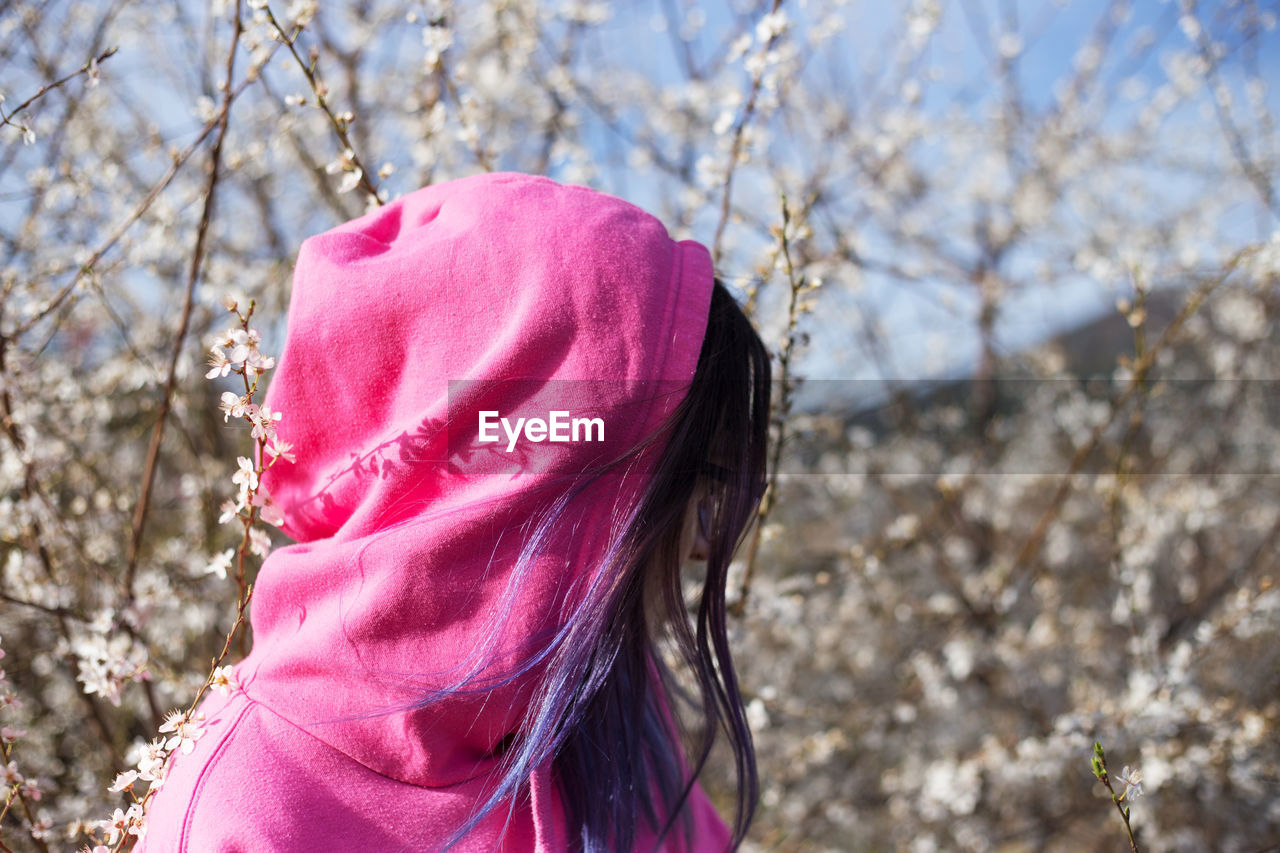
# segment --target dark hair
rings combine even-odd
[[[759,789],[754,750],[727,639],[726,586],[729,562],[753,521],[765,487],[770,401],[770,358],[756,331],[719,279],[714,283],[705,335],[694,375],[684,399],[650,441],[626,454],[625,461],[661,442],[652,475],[605,559],[599,576],[563,628],[502,683],[538,667],[542,673],[519,736],[502,755],[501,776],[492,795],[451,838],[452,847],[506,798],[513,800],[530,771],[550,758],[566,807],[571,846],[586,853],[632,849],[640,821],[646,821],[661,838],[692,825],[685,804],[721,730],[727,736],[736,764],[737,796],[732,827],[734,848],[741,844],[753,816]],[[683,597],[680,548],[686,510],[709,466],[715,467],[702,506],[708,549],[705,576],[692,618]],[[669,639],[696,684],[696,696],[681,689],[658,648]],[[685,756],[677,700],[692,707],[701,719],[690,758]],[[580,488],[563,494],[529,539],[535,543]],[[662,624],[650,624],[645,587],[661,590]],[[462,690],[482,688],[473,680]]]
[[[675,414],[669,438],[627,537],[635,540],[637,560],[619,600],[611,637],[618,652],[580,727],[568,737],[556,761],[569,809],[570,826],[583,830],[583,849],[630,849],[636,808],[610,808],[609,799],[640,799],[649,820],[666,813],[669,830],[722,727],[729,740],[736,762],[738,793],[733,825],[735,846],[743,840],[754,811],[759,788],[754,752],[727,640],[726,585],[729,562],[754,516],[765,485],[771,366],[763,343],[727,289],[717,280],[713,290],[707,328],[692,384]],[[677,776],[679,762],[666,754],[681,748],[662,721],[666,700],[682,695],[655,645],[664,626],[648,624],[644,606],[645,573],[654,571],[665,604],[666,628],[697,683],[702,729],[686,784]],[[686,508],[693,497],[699,475],[711,461],[723,470],[722,482],[713,482],[708,493],[708,564],[692,625],[682,591],[680,543]],[[659,686],[646,677],[650,660],[662,676]],[[652,773],[661,803],[653,803],[647,776]],[[608,744],[608,757],[601,756],[600,743]],[[649,695],[656,686],[668,696]]]

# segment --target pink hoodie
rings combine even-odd
[[[529,528],[573,476],[632,447],[676,407],[693,375],[705,329],[713,281],[710,254],[696,241],[673,242],[660,222],[633,205],[596,191],[523,174],[496,172],[429,186],[303,242],[297,258],[286,342],[264,402],[284,414],[277,432],[294,447],[298,462],[277,464],[263,479],[297,543],[275,550],[261,567],[251,608],[253,651],[236,669],[240,690],[204,701],[205,731],[190,754],[178,754],[149,811],[146,851],[424,851],[437,849],[488,795],[496,745],[518,728],[537,681],[537,670],[491,690],[453,695],[424,709],[409,707],[430,690],[454,685],[485,650],[495,674],[561,625],[601,578],[595,568],[650,472],[661,441],[625,470],[606,473],[569,503],[552,539],[515,584],[512,572]],[[531,774],[526,795],[499,807],[454,850],[562,851],[568,848],[562,802],[548,763]],[[577,442],[507,431],[499,418],[551,418],[554,411],[602,420],[602,440],[585,426]],[[698,850],[724,850],[730,834],[699,787],[691,800]],[[653,850],[653,835],[641,830],[639,850]],[[501,623],[494,647],[480,647]]]

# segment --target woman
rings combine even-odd
[[[287,340],[264,403],[283,413],[278,436],[293,445],[297,463],[275,465],[262,479],[296,544],[275,550],[261,567],[251,608],[253,651],[236,669],[236,690],[204,703],[205,731],[190,754],[177,754],[150,808],[144,848],[150,851],[455,850],[720,850],[738,846],[750,821],[757,791],[754,755],[725,636],[726,568],[763,494],[770,363],[760,339],[713,273],[709,252],[695,241],[674,242],[657,220],[619,198],[529,175],[496,172],[429,186],[303,242],[295,267]],[[737,765],[738,796],[731,830],[695,782],[718,730],[727,734]],[[681,564],[694,555],[707,561],[694,617],[683,602]],[[690,754],[682,744],[680,702],[701,717]],[[680,690],[660,651],[663,644],[680,658],[692,691]]]

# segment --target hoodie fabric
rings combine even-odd
[[[658,220],[625,201],[585,188],[515,173],[494,173],[428,186],[303,242],[296,261],[286,340],[264,402],[281,415],[279,439],[292,443],[297,462],[278,462],[262,479],[296,543],[274,550],[261,567],[250,609],[253,652],[236,667],[235,690],[203,701],[204,731],[190,754],[174,754],[168,777],[152,801],[142,849],[149,851],[426,851],[438,848],[488,797],[502,749],[519,731],[541,670],[503,681],[514,664],[547,640],[605,582],[598,565],[647,481],[662,441],[574,493],[584,471],[614,458],[647,437],[677,407],[692,379],[705,330],[713,282],[710,253],[695,241],[673,241]],[[549,763],[533,771],[520,795],[496,808],[455,850],[561,851],[568,848],[563,805]],[[731,836],[697,786],[690,803],[697,850],[723,850]],[[558,498],[570,497],[537,553],[520,563],[531,529]],[[421,702],[475,674],[484,688]],[[639,850],[653,850],[653,835],[641,827]],[[541,418],[547,429],[513,427]],[[687,849],[674,839],[663,850]]]

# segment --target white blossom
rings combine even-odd
[[[215,575],[221,580],[227,579],[227,573],[231,568],[232,560],[234,556],[234,549],[227,549],[216,555],[213,559],[204,569],[202,574],[209,575]]]
[[[232,477],[232,482],[239,486],[242,493],[256,489],[259,483],[257,468],[253,460],[246,457],[237,457],[238,470]]]
[[[1125,765],[1116,779],[1125,789],[1120,796],[1127,801],[1132,801],[1143,794],[1142,784],[1143,780],[1143,773],[1138,769]]]
[[[171,751],[178,750],[185,754],[191,753],[194,749],[195,743],[205,732],[203,728],[203,714],[198,713],[193,716],[188,716],[186,712],[175,710],[166,715],[164,722],[158,729],[163,733],[168,732],[173,734],[164,742],[165,749]]]

